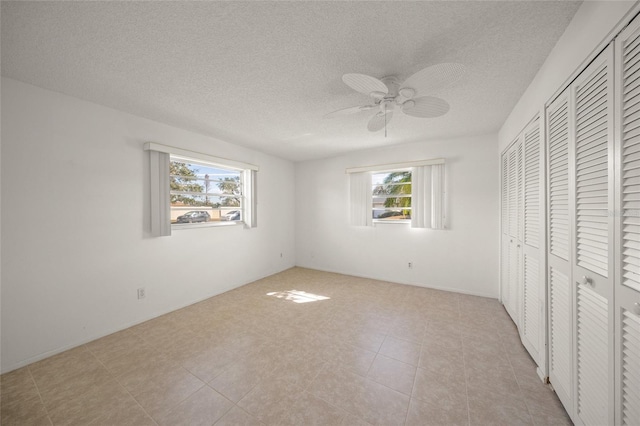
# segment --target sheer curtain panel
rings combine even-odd
[[[166,236],[171,236],[170,204],[169,197],[170,192],[169,183],[169,169],[170,155],[167,153],[149,150],[150,168],[150,183],[151,213],[151,235],[155,237]]]
[[[445,175],[444,164],[435,164],[431,166],[431,229],[445,229]]]
[[[426,165],[412,168],[412,205],[411,228],[428,228],[431,224],[431,187],[430,183],[431,179],[431,169],[433,166]]]
[[[372,184],[370,172],[349,173],[350,187],[350,224],[353,226],[372,226]]]

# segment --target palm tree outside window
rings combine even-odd
[[[373,200],[372,211],[373,219],[379,221],[405,221],[411,219],[411,179],[412,175],[410,170],[393,170],[395,171],[377,172],[372,173],[372,196]]]

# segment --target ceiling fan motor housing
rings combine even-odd
[[[389,98],[394,99],[398,94],[399,85],[401,84],[399,82],[396,76],[388,76],[381,79],[381,81],[386,85],[388,89],[388,93],[386,94],[385,98]]]
[[[371,97],[376,99],[376,103],[382,104],[383,102],[390,103],[387,107],[393,109],[392,103],[403,106],[408,100],[412,99],[416,92],[413,88],[407,87],[400,87],[400,83],[397,77],[393,76],[388,76],[381,79],[381,81],[388,87],[388,91],[385,95],[381,92],[371,92]],[[409,108],[413,107],[416,103],[412,103]]]

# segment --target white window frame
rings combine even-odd
[[[446,197],[445,158],[423,160],[370,166],[346,168],[346,172],[350,177],[350,210],[349,214],[351,226],[368,226],[391,223],[408,224],[413,228],[424,228],[438,230],[447,229],[446,222]],[[412,211],[411,220],[386,221],[382,220],[372,220],[372,173],[379,173],[412,170]],[[420,170],[428,174],[413,175]],[[365,187],[368,188],[367,194],[363,192]],[[368,181],[368,185],[363,184]],[[365,214],[365,204],[367,213]],[[428,168],[424,166],[432,166]]]
[[[411,224],[411,219],[405,219],[387,220],[383,219],[373,218],[373,213],[375,209],[373,199],[377,196],[373,194],[373,190],[376,185],[372,183],[371,186],[371,191],[372,201],[370,207],[370,212],[372,217],[372,221],[374,225],[381,224]],[[413,169],[405,167],[403,168],[393,169],[389,169],[381,171],[377,170],[371,171],[371,175],[386,173],[401,172],[411,172],[412,179],[410,183],[413,188]],[[412,207],[408,208],[413,214],[413,199],[412,202]],[[413,198],[413,193],[411,193],[408,198]],[[397,208],[398,210],[402,210],[404,208]],[[389,198],[394,198],[392,197],[386,197]]]
[[[248,228],[253,228],[257,226],[257,174],[259,167],[255,165],[213,156],[201,153],[149,142],[145,144],[144,149],[150,153],[151,227],[151,235],[156,236],[169,236],[173,230],[227,226],[241,224]],[[170,217],[170,189],[169,164],[172,159],[187,162],[203,163],[211,166],[229,170],[235,170],[241,173],[243,201],[241,202],[242,220],[230,222],[206,222],[194,224],[188,224],[172,225]]]

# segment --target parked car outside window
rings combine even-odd
[[[222,216],[222,220],[227,221],[231,221],[240,220],[241,214],[242,213],[238,210],[233,210],[235,211],[231,211]]]
[[[182,215],[177,217],[177,223],[187,223],[208,222],[210,218],[209,212],[204,211],[190,211]]]

